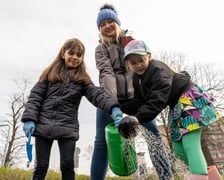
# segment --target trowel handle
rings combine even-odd
[[[31,139],[31,132],[29,132],[28,137],[28,142],[30,145]]]

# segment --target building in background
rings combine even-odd
[[[206,148],[204,152],[205,156],[210,154],[210,157],[208,157],[207,156],[208,160],[206,159],[208,163],[209,165],[209,163],[212,164],[212,161],[216,164],[219,170],[223,175],[224,171],[224,119],[222,118],[223,119],[203,129],[203,133],[202,144],[205,143],[209,152],[210,153],[206,153]],[[211,163],[210,163],[210,159],[211,157]]]
[[[212,165],[216,164],[221,174],[222,173],[223,175],[224,171],[224,118],[221,118],[223,119],[207,127],[203,128],[202,137],[202,149],[205,155],[208,165]],[[164,136],[165,132],[164,127],[163,125],[160,125],[159,128],[160,131],[163,136],[162,137],[165,144],[168,148],[168,141],[166,136]],[[186,168],[182,162],[181,161],[179,162],[174,162],[176,168],[179,169],[184,169],[184,167]],[[170,153],[171,161],[174,159],[173,155],[174,154]]]

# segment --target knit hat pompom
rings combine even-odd
[[[117,12],[113,6],[108,4],[104,4],[100,9],[99,13],[98,14],[97,21],[97,25],[98,29],[100,29],[100,25],[103,20],[107,19],[111,19],[113,20],[119,25],[121,24],[119,18],[118,20]]]

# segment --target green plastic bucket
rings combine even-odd
[[[112,124],[108,124],[105,129],[105,133],[107,146],[108,150],[108,156],[109,166],[113,173],[120,176],[127,176],[132,174],[137,171],[138,166],[137,157],[134,145],[131,143],[124,143],[122,138],[118,131],[118,128],[114,126],[113,122]]]

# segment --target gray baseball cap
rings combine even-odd
[[[125,46],[124,50],[124,54],[123,59],[125,60],[128,55],[132,54],[145,55],[151,53],[149,48],[148,47],[144,42],[145,41],[139,40],[132,40]]]

